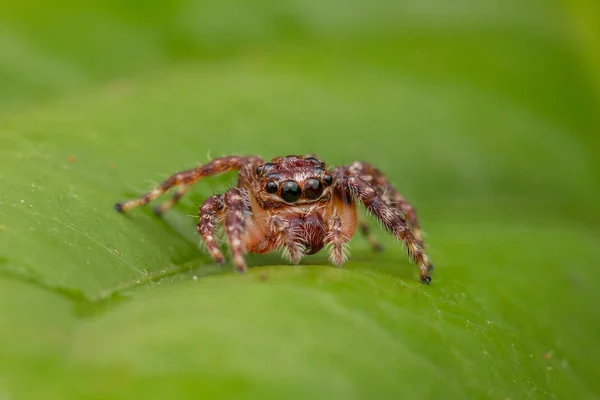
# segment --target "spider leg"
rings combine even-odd
[[[337,168],[343,176],[356,176],[369,183],[373,187],[386,203],[392,206],[405,214],[410,226],[413,235],[421,247],[424,247],[422,236],[415,208],[392,186],[387,177],[380,170],[365,162],[356,161],[349,165]]]
[[[158,186],[136,199],[120,203],[115,204],[114,208],[120,212],[124,212],[135,207],[143,205],[153,200],[175,186],[181,187],[189,186],[195,183],[204,177],[239,169],[249,163],[257,164],[263,161],[258,157],[251,157],[232,156],[217,158],[208,163],[201,166],[174,174]],[[164,206],[157,209],[160,213],[173,206],[187,190],[185,189],[180,189],[171,200]]]
[[[296,229],[285,219],[278,216],[272,216],[270,219],[269,224],[274,232],[277,236],[277,247],[284,247],[284,254],[292,263],[297,264],[299,263],[305,254],[306,249],[303,243],[299,239]]]
[[[382,244],[378,241],[376,237],[371,231],[369,227],[365,221],[361,217],[359,221],[359,227],[361,232],[366,239],[373,251],[378,252],[382,252],[384,249]]]
[[[429,272],[431,269],[431,264],[427,255],[417,240],[413,235],[404,218],[378,194],[376,189],[369,183],[357,176],[351,176],[349,177],[343,177],[338,180],[338,188],[364,204],[368,212],[374,215],[384,226],[389,231],[398,239],[404,242],[409,256],[418,266],[421,281],[428,284],[431,280]]]
[[[347,246],[346,245],[350,238],[342,233],[343,223],[342,218],[337,215],[333,215],[328,221],[328,231],[325,240],[326,244],[330,245],[329,256],[330,261],[335,265],[340,266],[347,260],[348,254]]]
[[[192,185],[191,184],[187,184],[176,187],[175,192],[171,198],[158,206],[153,207],[153,212],[157,215],[161,215],[169,209],[176,205],[182,196],[189,191]]]
[[[246,217],[245,212],[249,212],[249,208],[248,204],[247,195],[242,189],[236,188],[232,188],[225,193],[224,200],[225,207],[223,223],[233,259],[234,266],[240,272],[245,272],[247,268],[244,258],[246,251],[245,237],[246,231]]]
[[[197,226],[197,231],[201,234],[201,239],[206,245],[208,251],[211,256],[218,264],[222,264],[224,261],[224,257],[214,236],[218,219],[218,214],[220,214],[224,206],[224,195],[215,195],[206,199],[200,208],[199,213],[199,220]]]

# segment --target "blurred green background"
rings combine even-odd
[[[600,7],[595,1],[453,1],[224,0],[220,1],[0,1],[0,399],[130,398],[395,398],[599,399],[600,213]],[[153,217],[147,208],[122,216],[111,210],[115,201],[136,196],[171,173],[225,154],[259,154],[266,157],[314,152],[334,166],[361,159],[379,166],[418,209],[435,269],[431,287],[421,286],[400,245],[373,224],[387,251],[373,255],[364,239],[353,238],[351,261],[341,270],[328,265],[326,253],[308,257],[301,267],[286,266],[277,255],[248,257],[252,267],[247,275],[234,274],[230,265],[217,268],[199,248],[194,225],[198,206],[206,196],[223,191],[234,182],[234,174],[201,182],[164,221]]]

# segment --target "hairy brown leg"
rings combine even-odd
[[[365,221],[361,218],[359,222],[359,227],[361,232],[366,239],[373,251],[378,252],[383,252],[383,246],[377,239],[373,233],[371,232],[369,227]]]
[[[335,265],[340,266],[346,261],[348,254],[346,245],[350,238],[343,234],[343,225],[342,218],[334,214],[327,222],[327,234],[325,240],[326,244],[330,245],[329,256],[330,261]]]
[[[304,255],[306,250],[303,243],[299,239],[298,235],[296,233],[296,229],[290,224],[288,220],[278,216],[272,216],[270,219],[269,224],[273,233],[277,234],[277,247],[284,247],[284,254],[292,263],[297,264],[300,262]]]
[[[413,235],[421,247],[424,247],[422,236],[415,208],[391,185],[388,178],[378,169],[369,164],[364,162],[357,161],[347,166],[341,167],[344,175],[351,176],[357,176],[373,186],[381,198],[390,205],[398,209],[405,214],[410,226]]]
[[[339,188],[362,202],[370,213],[372,213],[385,227],[389,231],[397,238],[406,244],[408,254],[418,266],[421,281],[428,284],[431,280],[429,272],[432,267],[427,255],[416,239],[413,235],[406,222],[395,210],[392,206],[385,202],[373,186],[359,177],[352,176],[350,177],[344,177],[338,180]]]
[[[124,212],[132,208],[146,204],[164,193],[175,186],[185,186],[193,184],[205,177],[233,170],[237,170],[249,163],[259,163],[263,161],[258,157],[251,157],[232,156],[217,158],[208,163],[201,166],[174,174],[158,186],[136,199],[120,203],[115,204],[114,208],[118,211]],[[170,201],[169,205],[165,206],[165,210],[169,208],[177,202],[186,190],[184,190]]]
[[[153,212],[158,215],[161,215],[169,209],[176,205],[183,195],[191,188],[192,184],[189,184],[176,187],[175,192],[171,198],[158,206],[153,207]]]
[[[218,219],[218,214],[223,210],[224,204],[224,195],[214,195],[205,200],[199,211],[199,220],[197,226],[197,230],[200,234],[201,238],[204,242],[210,255],[217,263],[222,264],[224,261],[224,257],[214,236]]]
[[[227,191],[224,197],[224,204],[225,206],[223,223],[235,267],[239,272],[245,272],[247,268],[244,258],[246,250],[245,238],[246,228],[246,219],[245,212],[249,211],[248,200],[243,197],[248,196],[242,189],[234,188]]]

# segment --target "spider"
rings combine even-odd
[[[354,234],[358,225],[374,250],[381,251],[381,246],[372,236],[365,222],[357,220],[356,203],[362,203],[370,214],[374,215],[385,228],[405,244],[409,257],[417,264],[421,281],[429,285],[432,266],[426,254],[415,210],[390,184],[386,176],[369,164],[359,161],[329,170],[324,162],[311,155],[277,157],[266,163],[262,158],[253,156],[233,156],[217,158],[204,165],[174,174],[158,186],[136,199],[115,204],[114,208],[121,213],[146,204],[175,186],[175,190],[171,199],[154,208],[154,212],[160,215],[175,205],[194,183],[205,177],[234,170],[239,170],[237,187],[231,188],[224,194],[217,194],[206,199],[200,207],[197,229],[211,256],[218,263],[224,263],[224,257],[215,238],[217,223],[223,225],[236,270],[246,272],[244,254],[248,252],[264,254],[280,248],[291,262],[298,264],[304,255],[318,253],[326,244],[329,248],[329,260],[339,267],[348,259],[347,243]]]

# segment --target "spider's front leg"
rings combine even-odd
[[[380,197],[388,204],[405,214],[410,226],[413,235],[420,246],[424,248],[420,227],[415,209],[391,184],[387,176],[378,169],[371,165],[364,162],[356,161],[346,166],[338,168],[339,174],[346,176],[355,176],[360,178],[371,185],[377,192]]]
[[[246,220],[247,216],[246,213],[250,213],[249,201],[247,198],[247,193],[242,189],[234,188],[227,191],[224,197],[224,204],[225,206],[223,224],[233,259],[234,266],[240,272],[245,272],[247,268],[244,258],[246,251]]]
[[[207,250],[211,256],[218,264],[222,264],[224,261],[224,257],[214,236],[215,236],[216,226],[218,222],[218,216],[224,208],[224,195],[215,195],[206,199],[200,208],[199,215],[199,220],[197,226],[197,230],[200,234],[206,246]]]
[[[114,208],[121,213],[138,206],[144,205],[155,199],[173,187],[178,187],[172,198],[160,206],[155,208],[155,213],[161,214],[176,204],[180,199],[190,188],[195,183],[204,177],[239,169],[248,164],[259,165],[264,161],[260,158],[256,157],[229,156],[217,158],[208,163],[201,166],[174,174],[158,186],[136,199],[120,203],[115,204]]]
[[[343,221],[341,217],[337,215],[333,215],[328,221],[327,226],[327,233],[325,241],[330,247],[329,252],[329,258],[332,263],[337,266],[341,266],[347,259],[348,255],[347,243],[350,239],[343,231]]]
[[[431,280],[430,273],[432,266],[426,254],[416,238],[415,238],[406,222],[396,210],[386,202],[382,198],[373,186],[359,177],[353,176],[348,177],[343,177],[338,180],[338,187],[342,192],[355,198],[363,203],[368,211],[374,215],[385,227],[389,231],[397,238],[406,244],[408,254],[418,266],[421,281],[428,284]]]

